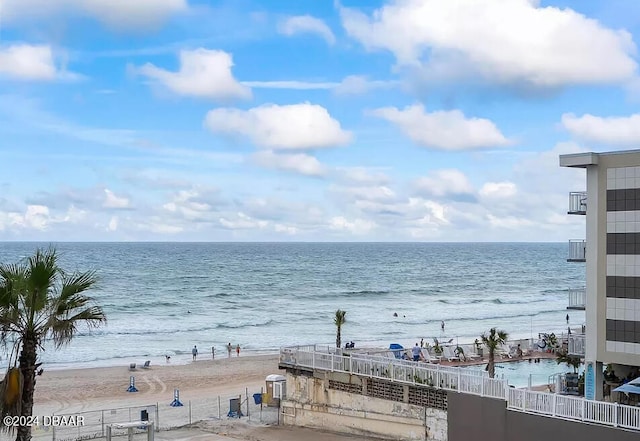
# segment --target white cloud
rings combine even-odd
[[[307,15],[297,16],[288,17],[279,24],[278,29],[279,32],[284,35],[291,36],[302,33],[309,33],[316,34],[325,39],[327,43],[331,45],[335,44],[336,39],[333,33],[323,20]]]
[[[234,217],[234,219],[228,219],[222,216],[219,220],[220,225],[226,228],[231,229],[263,229],[269,227],[269,222],[267,221],[255,219],[239,211]]]
[[[82,15],[91,17],[113,28],[122,29],[138,30],[157,26],[166,20],[172,15],[188,11],[188,0],[54,0],[3,0],[1,5],[3,22],[10,22],[22,20],[27,21],[36,18],[44,18],[63,15]]]
[[[268,104],[253,108],[246,111],[232,108],[220,108],[209,111],[205,119],[205,126],[215,133],[230,135],[241,135],[250,138],[255,145],[276,150],[281,149],[308,149],[332,147],[347,144],[351,139],[351,134],[341,128],[339,121],[335,120],[323,106],[306,103],[301,103],[292,105],[282,105]]]
[[[118,220],[119,220],[117,216],[112,216],[110,220],[106,229],[107,231],[112,232],[117,230],[118,228]]]
[[[211,213],[213,209],[212,204],[204,200],[203,196],[204,190],[192,188],[187,190],[181,190],[173,194],[170,201],[161,206],[167,212],[178,215],[189,221],[204,221],[213,219]],[[216,189],[207,189],[211,193],[216,193]]]
[[[511,229],[516,229],[530,227],[536,224],[530,219],[520,217],[512,216],[497,217],[492,214],[487,214],[487,217],[491,226],[495,228],[504,229],[502,228]]]
[[[254,162],[263,167],[268,168],[293,172],[308,176],[322,176],[326,174],[327,168],[323,165],[314,157],[305,153],[291,154],[275,153],[272,151],[269,150],[257,152],[251,157]]]
[[[162,86],[179,95],[201,97],[222,100],[241,98],[245,99],[251,97],[251,90],[237,81],[233,76],[231,70],[233,63],[232,56],[223,51],[199,48],[195,50],[184,50],[180,52],[180,69],[176,72],[172,72],[157,67],[149,63],[135,69],[136,72],[159,82]]]
[[[253,88],[278,89],[303,90],[331,90],[337,95],[357,95],[364,94],[372,90],[381,89],[387,89],[398,86],[400,81],[390,80],[370,80],[366,76],[356,75],[346,76],[341,82],[321,81],[279,80],[271,81],[242,81],[241,84]]]
[[[414,186],[418,193],[431,196],[440,197],[449,197],[462,196],[467,199],[473,196],[474,189],[465,174],[459,170],[455,169],[441,169],[432,171],[429,176],[419,178],[414,181]]]
[[[353,234],[357,235],[366,234],[372,231],[377,225],[373,222],[368,220],[362,219],[356,218],[358,219],[349,220],[342,216],[337,216],[329,219],[329,229],[337,231],[344,231]]]
[[[567,113],[562,115],[561,121],[564,128],[577,138],[585,141],[613,145],[627,146],[640,144],[640,114],[634,114],[624,117],[600,117],[588,114],[578,117],[571,113]]]
[[[105,208],[109,208],[122,209],[130,207],[130,202],[128,198],[124,197],[120,197],[116,195],[109,189],[104,189],[105,198],[102,206]]]
[[[370,80],[365,76],[359,75],[352,75],[346,77],[335,87],[334,92],[338,95],[360,95],[376,89],[386,89],[397,86],[400,82],[396,81]]]
[[[467,118],[460,110],[446,111],[438,111],[427,113],[421,103],[407,107],[403,110],[393,107],[380,108],[370,112],[375,116],[385,119],[395,124],[412,140],[427,147],[444,150],[465,150],[509,145],[510,143],[491,120],[480,118]]]
[[[371,185],[369,186],[337,187],[332,187],[331,190],[339,196],[348,198],[349,200],[370,201],[392,201],[396,199],[397,195],[392,189],[384,185]]]
[[[384,173],[376,169],[359,166],[360,167],[337,167],[335,170],[335,176],[342,181],[351,182],[359,184],[372,184],[383,185],[390,182],[390,178]]]
[[[369,16],[357,10],[344,8],[340,10],[343,25],[347,33],[360,42],[369,50],[388,50],[394,54],[399,65],[423,68],[426,74],[437,72],[444,77],[452,76],[474,78],[479,76],[492,83],[523,83],[541,87],[556,87],[572,84],[611,83],[628,81],[636,76],[637,64],[633,57],[636,49],[630,32],[613,30],[568,8],[540,7],[536,0],[393,0]]]
[[[50,221],[50,212],[48,207],[43,205],[28,205],[25,212],[23,214],[15,212],[8,213],[6,220],[7,224],[12,227],[16,227],[24,229],[30,229],[42,231],[46,230],[48,228]]]
[[[6,47],[0,47],[0,77],[4,76],[12,79],[28,81],[49,81],[59,79],[73,79],[78,76],[59,69],[56,65],[54,54],[52,48],[47,45],[14,44]]]
[[[515,183],[509,182],[487,182],[480,188],[479,192],[480,196],[488,198],[509,198],[515,196],[517,192],[517,187]]]

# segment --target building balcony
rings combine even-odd
[[[584,190],[580,192],[570,192],[569,197],[569,207],[568,214],[577,215],[586,215],[587,203],[587,194]]]
[[[578,240],[569,240],[569,255],[567,261],[570,262],[586,262],[586,240]]]
[[[578,288],[576,289],[570,289],[568,293],[568,304],[567,309],[578,310],[585,310],[586,296],[586,288]]]
[[[568,354],[570,355],[584,357],[585,355],[585,347],[586,339],[584,334],[573,334],[568,336]]]

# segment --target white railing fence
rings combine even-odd
[[[568,352],[570,355],[574,355],[585,356],[585,334],[579,334],[575,335],[573,334],[567,336],[568,340]]]
[[[585,213],[587,209],[587,192],[570,192],[569,197],[569,213]]]
[[[582,287],[584,288],[579,288],[569,289],[568,294],[568,308],[584,308],[586,303],[586,288]]]
[[[578,239],[576,240],[569,240],[569,252],[568,261],[586,261],[586,241]]]
[[[424,364],[405,360],[363,354],[339,355],[332,353],[312,351],[307,348],[281,348],[280,362],[285,365],[349,373],[419,385],[426,385],[437,388],[488,397],[505,399],[508,409],[572,420],[590,422],[609,426],[640,430],[640,407],[629,406],[616,403],[588,400],[583,398],[509,387],[506,379],[490,379],[485,371],[468,370],[457,367]]]

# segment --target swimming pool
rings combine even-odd
[[[545,385],[549,383],[549,377],[555,373],[560,373],[573,372],[573,369],[565,364],[557,364],[554,359],[540,359],[539,363],[530,362],[526,360],[509,362],[496,363],[495,378],[503,378],[507,379],[509,384],[517,388],[527,387],[529,382],[530,376],[532,386],[541,385]],[[481,365],[469,366],[463,367],[466,369],[485,370],[486,364]],[[581,367],[578,372],[583,372]]]

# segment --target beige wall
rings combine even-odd
[[[447,411],[440,410],[394,401],[375,398],[359,394],[340,391],[328,388],[329,379],[345,382],[359,383],[359,377],[346,374],[327,372],[309,376],[287,374],[287,398],[281,403],[284,424],[324,429],[372,437],[381,437],[398,440],[424,440],[447,441]]]

